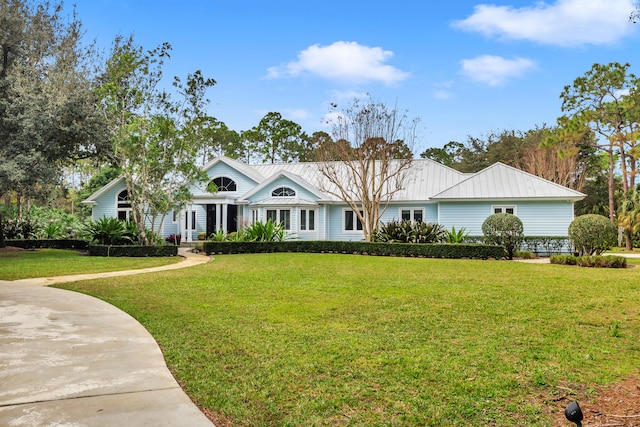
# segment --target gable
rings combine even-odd
[[[253,204],[315,204],[319,200],[327,200],[326,195],[298,176],[283,171],[266,180],[258,186],[245,194],[243,198]],[[295,192],[295,195],[281,197],[274,195],[274,191],[282,188],[286,188]]]
[[[203,184],[198,184],[192,187],[192,192],[196,198],[200,196],[216,196],[206,191],[206,187],[214,178],[225,177],[231,179],[236,183],[236,191],[228,193],[224,192],[217,193],[217,196],[228,196],[237,197],[249,191],[259,183],[264,180],[264,177],[254,170],[251,166],[223,157],[219,157],[204,167],[209,178],[207,182]]]

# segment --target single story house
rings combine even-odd
[[[165,219],[161,233],[165,236],[180,234],[185,242],[196,240],[199,232],[208,236],[218,231],[233,232],[254,221],[265,221],[270,218],[282,223],[291,238],[310,240],[363,240],[361,224],[345,202],[321,190],[326,179],[321,173],[317,163],[298,163],[251,165],[220,156],[203,167],[218,189],[216,193],[206,192],[206,185],[192,187],[192,200],[185,208],[171,213]],[[584,198],[584,194],[498,162],[477,173],[462,173],[429,159],[416,159],[411,162],[403,190],[394,195],[382,218],[382,222],[404,219],[438,223],[449,229],[454,226],[458,230],[464,227],[473,236],[482,236],[481,225],[490,214],[502,212],[515,214],[523,221],[525,236],[566,236],[569,225],[574,218],[574,203]],[[131,211],[124,179],[117,178],[82,202],[92,206],[92,216],[94,220],[104,216],[128,219]]]

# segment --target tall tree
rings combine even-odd
[[[164,61],[169,58],[171,47],[166,43],[147,52],[135,44],[133,38],[124,39],[119,37],[115,40],[111,55],[105,67],[99,92],[102,98],[103,111],[110,128],[117,164],[122,170],[132,208],[133,218],[138,227],[140,244],[152,243],[145,229],[150,223],[152,229],[161,227],[165,215],[172,209],[178,208],[190,198],[188,189],[191,184],[205,179],[203,171],[197,167],[197,156],[201,149],[201,126],[204,122],[204,108],[208,102],[204,97],[207,89],[215,84],[215,80],[204,78],[200,72],[189,75],[185,84],[175,77],[174,84],[182,100],[178,102],[172,101],[167,91],[160,86],[163,76]],[[159,217],[159,224],[154,222]]]
[[[401,159],[399,155],[407,147],[411,148],[415,140],[415,131],[417,120],[408,120],[406,114],[395,108],[388,108],[384,104],[370,100],[366,102],[356,99],[331,122],[333,138],[337,143],[328,143],[322,146],[327,148],[318,150],[319,170],[325,179],[320,185],[324,191],[339,198],[349,206],[362,224],[365,241],[370,241],[374,231],[378,227],[380,219],[394,195],[404,188],[406,176],[412,160],[408,158]]]
[[[205,116],[200,119],[201,123],[198,124],[199,133],[197,136],[201,141],[202,146],[200,155],[203,166],[215,157],[224,156],[235,159],[243,158],[245,154],[245,149],[239,133],[228,128],[224,122],[219,121],[213,117]]]
[[[561,131],[560,137],[565,141],[583,141],[585,132],[593,132],[598,138],[593,141],[593,146],[606,153],[608,157],[608,169],[609,217],[611,221],[615,223],[615,180],[616,160],[620,159],[619,165],[623,173],[623,190],[625,195],[629,187],[627,163],[628,165],[629,119],[633,116],[629,110],[629,104],[625,105],[624,98],[637,84],[637,80],[633,74],[628,73],[629,64],[611,63],[607,65],[596,64],[583,76],[575,79],[572,85],[566,85],[560,97],[562,101],[562,111],[567,113],[557,120]]]
[[[422,158],[427,158],[450,167],[461,161],[461,152],[464,148],[464,144],[454,141],[450,141],[441,148],[437,147],[433,147],[425,150],[420,156]]]
[[[269,112],[263,117],[258,125],[246,133],[247,138],[255,146],[255,154],[259,155],[262,162],[271,163],[282,162],[287,163],[296,161],[304,154],[306,137],[299,124],[283,118],[281,114],[276,112]]]
[[[26,0],[0,0],[0,156],[3,160],[0,164],[0,194],[15,193],[19,205],[22,200],[33,198],[46,199],[60,181],[63,167],[75,160],[95,156],[108,151],[109,146],[103,124],[96,108],[96,98],[92,89],[94,75],[91,68],[94,54],[91,48],[83,45],[81,23],[74,14],[70,17],[63,15],[62,3],[41,2]]]

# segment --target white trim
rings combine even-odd
[[[318,226],[318,219],[319,217],[317,209],[309,209],[305,207],[301,207],[303,208],[298,208],[298,229],[300,233],[313,233],[317,232]],[[310,212],[313,212],[313,229],[309,228],[310,221],[309,220],[310,216],[309,215]],[[302,220],[304,216],[305,221],[306,229],[302,229]],[[302,214],[303,211],[305,211],[305,215]]]
[[[125,221],[130,221],[132,214],[133,210],[131,206],[131,201],[128,192],[127,188],[125,188],[115,194],[115,217],[120,220],[120,212],[125,212]],[[127,199],[122,201],[119,200],[120,196],[123,192],[127,192]],[[120,208],[120,202],[129,204],[129,208]]]
[[[362,229],[358,229],[357,226],[359,220],[358,216],[352,208],[348,207],[342,209],[341,221],[342,225],[342,234],[359,233],[363,233],[364,226],[362,225]],[[349,211],[353,213],[353,225],[352,223],[353,229],[346,229],[345,213]]]
[[[492,205],[491,208],[491,214],[500,213],[510,213],[514,215],[517,215],[517,205]],[[507,212],[505,211],[509,209],[510,209],[514,210],[511,212]],[[496,212],[499,208],[500,212]]]
[[[422,207],[411,207],[407,206],[405,207],[399,207],[398,210],[398,217],[400,221],[404,220],[402,216],[402,212],[407,210],[410,211],[410,219],[408,220],[415,221],[416,221],[415,216],[415,212],[420,210],[421,214],[421,221],[425,223],[425,209]]]

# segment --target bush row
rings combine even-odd
[[[616,268],[625,268],[627,265],[627,259],[619,256],[603,256],[599,255],[595,256],[584,256],[562,255],[555,255],[550,258],[550,262],[553,264],[566,265],[576,265],[582,267]]]
[[[528,251],[538,255],[546,256],[554,254],[568,253],[573,252],[573,246],[570,240],[567,236],[525,236],[517,249],[521,251]],[[481,243],[485,242],[484,236],[470,236],[466,238],[466,242]]]
[[[178,252],[178,247],[173,245],[153,246],[127,245],[102,245],[92,244],[88,247],[90,255],[94,256],[117,257],[160,257],[177,256]]]
[[[85,250],[89,247],[89,242],[85,240],[71,239],[18,239],[14,240],[5,240],[5,245],[25,249],[36,249],[40,248],[57,249],[72,249]]]
[[[204,251],[208,254],[270,253],[275,252],[328,253],[338,253],[383,256],[423,257],[434,258],[453,258],[500,259],[504,257],[505,251],[504,246],[473,244],[419,244],[383,243],[324,241],[294,241],[272,242],[210,242],[204,242]]]

